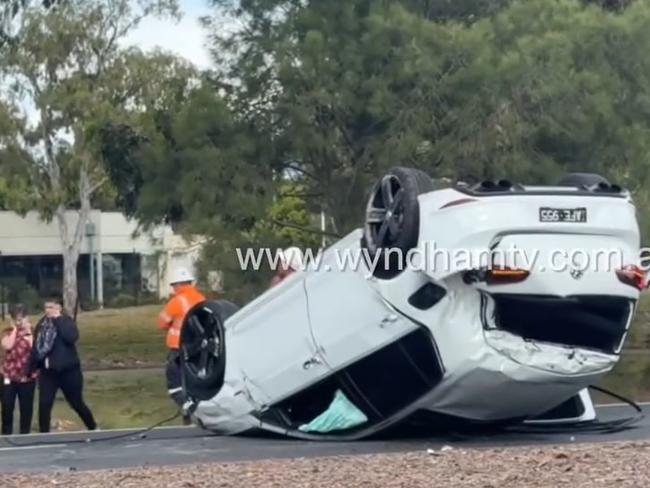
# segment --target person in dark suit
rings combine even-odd
[[[95,430],[97,425],[90,409],[86,404],[83,398],[83,376],[76,344],[79,338],[79,331],[73,319],[63,311],[62,301],[57,298],[47,299],[44,305],[45,315],[36,326],[30,364],[30,369],[39,371],[39,432],[50,432],[51,414],[57,392],[59,388],[70,406],[79,416],[88,430]]]

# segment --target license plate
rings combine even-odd
[[[587,211],[585,207],[566,209],[568,208],[559,208],[543,207],[539,209],[539,218],[540,222],[556,222],[579,223],[583,223],[587,222]]]

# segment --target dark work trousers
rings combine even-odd
[[[95,430],[97,426],[92,413],[83,400],[83,376],[80,367],[76,367],[63,371],[41,370],[39,378],[39,426],[40,432],[50,432],[51,414],[57,391],[60,388],[67,402],[82,420],[88,430]]]
[[[166,379],[168,394],[178,407],[181,408],[185,402],[186,398],[183,392],[182,383],[180,359],[180,352],[176,349],[170,349],[167,359],[166,366]],[[183,421],[186,425],[190,423],[190,417],[183,415]]]
[[[180,407],[183,405],[184,401],[182,386],[181,372],[179,351],[175,349],[170,349],[167,359],[166,368],[166,380],[168,392],[169,395],[176,404]]]
[[[34,390],[36,382],[33,380],[24,383],[14,382],[2,386],[2,435],[13,435],[13,429],[14,412],[16,400],[18,399],[20,416],[20,434],[29,434],[31,430],[31,424],[33,416]]]

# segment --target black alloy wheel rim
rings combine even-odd
[[[183,359],[186,371],[197,380],[208,380],[220,370],[223,339],[221,335],[221,328],[217,317],[210,311],[203,309],[201,315],[205,320],[201,321],[197,313],[190,315],[184,327],[189,328],[186,332],[182,346]]]
[[[397,177],[393,175],[387,175],[382,178],[379,186],[370,200],[366,213],[366,222],[368,226],[371,241],[376,249],[389,246],[395,243],[402,230],[404,219],[404,193],[405,191]]]

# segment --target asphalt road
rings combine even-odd
[[[280,439],[231,437],[216,436],[194,427],[162,427],[139,436],[135,430],[106,431],[91,433],[37,434],[0,438],[0,472],[71,471],[162,465],[255,460],[265,459],[362,454],[438,449],[443,446],[485,448],[489,447],[515,445],[556,444],[578,442],[599,442],[650,439],[650,404],[643,404],[645,418],[628,430],[612,433],[567,431],[554,433],[543,432],[519,432],[465,435],[461,438],[454,436],[441,436],[356,442],[310,442]],[[599,422],[632,416],[635,412],[628,407],[608,406],[597,408]],[[105,439],[121,435],[120,439]]]

